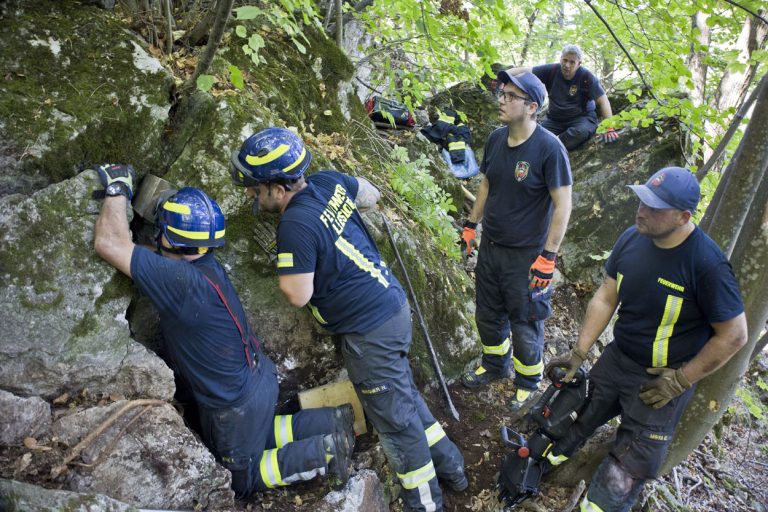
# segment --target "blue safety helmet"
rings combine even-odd
[[[307,169],[312,159],[311,153],[307,149],[299,136],[286,128],[268,128],[252,135],[245,140],[238,151],[232,152],[230,160],[231,165],[230,172],[235,185],[249,187],[261,183],[283,180],[289,181],[298,179]]]
[[[225,242],[225,218],[218,204],[201,190],[196,188],[186,187],[178,191],[173,195],[158,205],[156,215],[156,223],[172,247],[176,248],[185,247],[210,248],[223,246]]]

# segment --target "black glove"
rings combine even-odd
[[[550,380],[556,380],[551,377],[552,371],[556,368],[561,368],[566,371],[564,377],[560,380],[564,383],[567,383],[571,381],[580,367],[587,358],[587,354],[582,351],[577,347],[575,347],[567,354],[565,354],[550,361],[545,368],[545,375],[550,376]]]
[[[134,169],[131,165],[119,164],[103,164],[96,167],[101,183],[105,189],[112,184],[118,182],[124,183],[128,190],[128,200],[131,201],[133,194],[133,183],[136,177],[136,173]]]
[[[641,393],[638,395],[645,404],[656,409],[660,409],[676,397],[680,395],[692,385],[683,373],[682,368],[677,369],[665,368],[647,368],[647,373],[654,375],[658,375],[659,377],[643,384],[640,389]]]

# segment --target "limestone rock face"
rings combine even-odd
[[[38,397],[22,398],[0,389],[0,410],[4,412],[0,418],[0,444],[13,445],[21,443],[25,437],[33,437],[48,430],[51,423],[51,412],[49,404]]]
[[[67,476],[68,488],[83,493],[107,494],[114,498],[142,508],[180,510],[191,510],[197,505],[206,510],[224,510],[232,508],[234,495],[230,488],[231,474],[217,464],[208,450],[185,426],[181,418],[170,405],[149,408],[118,440],[110,450],[111,441],[143,408],[138,407],[128,411],[79,455],[84,463],[94,465],[88,470],[80,470],[76,467],[71,467]],[[76,445],[113,413],[120,409],[127,402],[121,401],[105,407],[94,407],[64,417],[54,422],[51,431],[62,441],[72,446]]]
[[[138,509],[104,495],[96,494],[85,494],[61,490],[52,490],[17,481],[0,479],[0,509],[9,512],[22,512],[26,511],[53,512],[65,510],[69,512],[91,512],[95,510],[102,512],[134,512]]]
[[[0,151],[13,165],[0,167],[0,196],[15,192],[27,193],[53,182],[74,176],[83,164],[107,162],[130,162],[142,170],[155,167],[164,157],[158,150],[170,107],[170,91],[173,80],[156,59],[149,54],[143,41],[127,31],[119,19],[94,6],[84,6],[77,2],[38,1],[32,2],[13,0],[4,5],[3,29],[0,33],[0,66],[5,77],[0,83]]]
[[[87,171],[74,178],[54,184],[30,196],[15,194],[0,198],[0,279],[3,283],[0,299],[0,323],[3,327],[3,342],[0,346],[0,388],[22,396],[39,396],[50,399],[64,392],[76,392],[88,387],[92,393],[120,393],[127,397],[137,396],[170,399],[175,389],[171,372],[163,361],[131,338],[125,313],[131,298],[131,281],[100,259],[93,249],[93,228],[100,203],[91,199],[91,192],[99,187],[95,171]]]

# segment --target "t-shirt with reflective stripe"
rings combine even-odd
[[[573,184],[567,152],[560,140],[547,130],[538,125],[531,136],[523,143],[512,148],[508,144],[508,127],[502,127],[492,132],[486,143],[480,170],[488,178],[489,188],[483,216],[483,236],[502,246],[519,248],[528,247],[542,248],[545,243],[551,221],[553,206],[549,190]]]
[[[741,295],[731,266],[718,246],[698,227],[677,247],[666,249],[658,248],[649,237],[640,234],[634,225],[619,237],[605,266],[608,275],[617,281],[619,302],[618,316],[613,332],[616,343],[625,354],[646,367],[678,367],[695,356],[714,333],[711,324],[732,319],[744,311]]]
[[[165,342],[163,347],[174,368],[183,378],[200,404],[208,408],[238,407],[256,391],[256,378],[246,359],[242,338],[232,318],[212,285],[196,267],[206,265],[214,270],[229,305],[248,335],[250,333],[241,303],[225,271],[211,252],[192,262],[169,259],[142,247],[136,246],[131,257],[131,275],[140,290],[152,301],[160,316],[160,324]]]
[[[406,301],[403,289],[381,257],[374,241],[367,231],[354,202],[358,189],[357,179],[335,171],[321,171],[307,178],[307,186],[292,198],[280,219],[277,232],[278,274],[283,275],[314,272],[314,289],[309,306],[318,322],[331,332],[364,334],[376,328],[397,313]]]

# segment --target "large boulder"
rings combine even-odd
[[[139,509],[101,494],[89,494],[60,490],[45,489],[38,486],[17,481],[0,479],[0,510],[8,512],[55,512],[59,511],[78,512],[92,512],[97,510],[101,512],[135,512]]]
[[[91,192],[99,186],[95,171],[87,171],[73,178],[49,186],[30,196],[15,194],[0,198],[0,275],[3,285],[0,295],[0,323],[3,327],[3,342],[0,346],[0,387],[21,396],[39,396],[50,399],[60,394],[89,388],[92,393],[118,393],[127,397],[140,396],[170,400],[174,393],[173,375],[163,361],[131,338],[125,314],[132,295],[131,281],[100,259],[93,249],[94,224],[100,203],[91,198]]]

